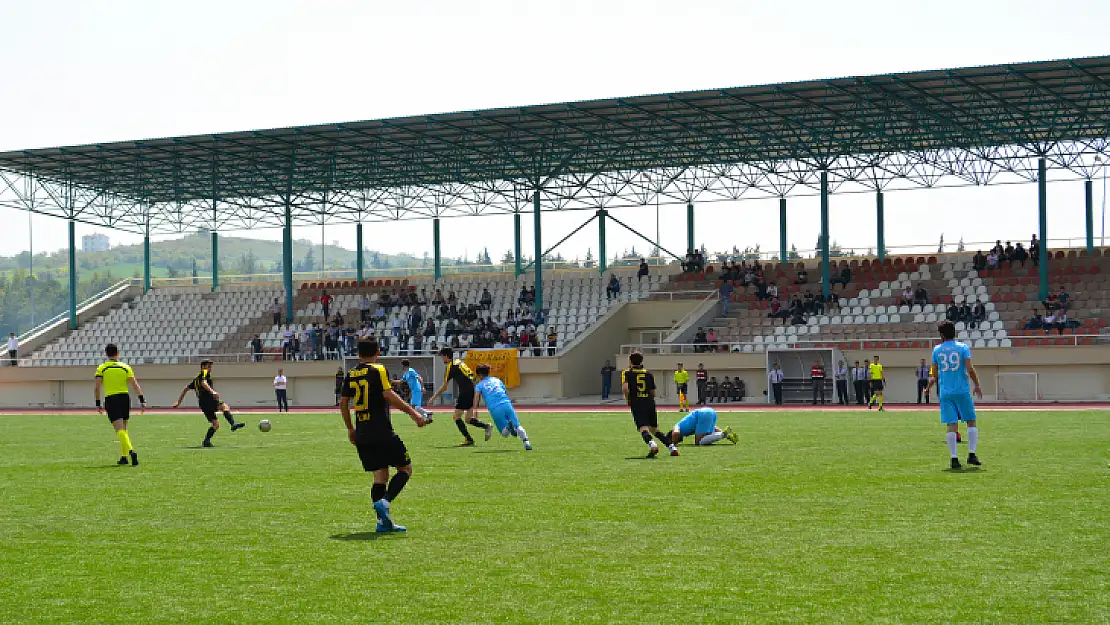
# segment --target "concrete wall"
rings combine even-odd
[[[1110,399],[1110,347],[1100,346],[1004,349],[973,349],[973,362],[979,374],[985,397],[990,399],[996,396],[996,373],[1037,373],[1041,399],[1062,401]],[[765,373],[766,355],[758,353],[647,354],[646,363],[656,376],[662,401],[677,402],[672,373],[679,361],[691,372],[700,361],[718,380],[724,375],[741,377],[747,387],[750,401],[763,402],[768,388]],[[898,403],[916,401],[916,369],[922,357],[929,358],[928,350],[893,349],[878,352],[887,380],[886,400]],[[849,368],[858,360],[875,357],[876,352],[844,352]],[[627,356],[615,355],[621,367],[627,366]]]

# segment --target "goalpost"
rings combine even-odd
[[[1037,373],[1000,373],[995,376],[996,380],[997,396],[997,401],[1013,402],[1036,401],[1041,399],[1039,388],[1039,379]]]

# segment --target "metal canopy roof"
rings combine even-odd
[[[531,191],[541,187],[546,209],[598,208],[622,205],[738,199],[746,195],[784,196],[815,185],[817,170],[827,168],[833,188],[852,182],[874,189],[935,185],[952,176],[961,184],[990,184],[1004,175],[1027,181],[1036,175],[1036,158],[1048,158],[1050,168],[1086,178],[1106,163],[1110,125],[1110,56],[1043,62],[845,78],[289,128],[121,142],[0,153],[0,204],[126,229],[175,232],[196,227],[245,228],[282,224],[287,202],[296,221],[315,223],[334,219],[367,221],[528,209]]]

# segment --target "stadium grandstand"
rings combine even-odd
[[[241,380],[250,404],[269,401],[268,380],[287,338],[342,317],[346,326],[387,338],[390,356],[429,356],[435,347],[515,349],[520,357],[518,399],[540,403],[598,394],[600,365],[640,348],[662,374],[693,353],[710,371],[745,382],[748,401],[767,401],[766,369],[774,355],[807,348],[852,361],[881,352],[890,374],[889,401],[913,399],[913,368],[935,339],[937,320],[950,318],[977,352],[987,394],[998,400],[1107,399],[1108,258],[1094,243],[1092,178],[1110,162],[1110,56],[816,81],[348,123],[0,153],[0,204],[64,218],[70,226],[69,314],[20,337],[20,366],[0,372],[4,405],[81,406],[88,393],[66,393],[66,385],[88,384],[88,366],[98,361],[104,342],[115,341],[143,371],[148,398],[163,405],[202,357],[227,362],[225,376]],[[971,254],[887,255],[883,227],[884,195],[900,189],[1030,182],[1030,204],[1039,207],[1037,258],[992,255],[989,264]],[[363,249],[363,225],[398,219],[432,219],[434,263],[429,276],[366,276],[360,255],[352,275],[295,281],[290,258],[295,225],[352,224]],[[150,276],[149,236],[210,228],[214,257],[221,233],[262,226],[282,227],[285,263],[280,283],[242,282],[214,271],[204,284],[157,283]],[[775,259],[696,260],[696,203],[779,197],[781,250]],[[141,233],[147,250],[144,277],[84,303],[76,301],[75,228],[78,221]],[[686,205],[686,248],[647,270],[606,266],[606,226],[613,223],[648,241],[614,213],[657,203]],[[440,255],[440,220],[512,213],[516,264],[496,273],[444,275]],[[830,255],[829,201],[843,192],[874,192],[878,222],[876,256],[839,258]],[[1086,186],[1086,246],[1074,250],[1049,246],[1049,182]],[[292,397],[300,405],[330,405],[332,364],[346,352],[342,342],[284,362],[299,384]],[[787,247],[787,198],[819,195],[822,237],[814,259],[792,260]],[[545,258],[563,241],[595,221],[599,237],[598,268],[554,269]],[[589,217],[554,246],[543,247],[543,213],[575,210]],[[534,264],[522,263],[521,218],[532,218]],[[676,401],[674,388],[660,389],[664,401]]]

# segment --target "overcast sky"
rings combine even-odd
[[[0,114],[0,150],[274,127],[832,77],[1110,54],[1110,2],[1086,1],[779,2],[627,1],[344,2],[334,1],[104,1],[0,0],[0,58],[5,59]],[[934,244],[943,232],[946,242],[1028,238],[1036,229],[1036,186],[1014,186],[891,193],[886,198],[888,246]],[[777,201],[704,204],[697,209],[698,240],[713,251],[755,245],[778,247]],[[509,216],[446,221],[443,242],[445,256],[473,255],[485,244],[495,258],[511,246],[512,224]],[[834,195],[831,204],[831,237],[846,247],[874,246],[875,221],[872,195]],[[1049,238],[1083,237],[1083,196],[1081,183],[1051,184]],[[430,250],[431,222],[417,221],[378,225],[366,246],[388,252]],[[816,197],[790,200],[789,239],[801,249],[814,247],[818,230]],[[34,217],[35,251],[57,249],[65,244],[65,225],[58,219]],[[683,207],[661,209],[662,245],[677,252],[685,246]],[[4,255],[28,249],[27,214],[0,208],[0,219],[18,225],[5,231]],[[579,213],[545,215],[544,241],[552,244],[589,216]],[[615,210],[614,215],[654,237],[655,207]],[[572,237],[559,251],[571,259],[598,245],[595,227]],[[643,244],[613,225],[609,229],[609,252]],[[353,248],[354,227],[330,227],[324,236]],[[320,240],[319,228],[298,228],[296,237]],[[1096,185],[1096,231],[1103,194],[1101,179]],[[132,236],[108,231],[114,243],[135,242]],[[280,238],[280,231],[254,231],[244,236]],[[78,236],[97,230],[79,224]]]

